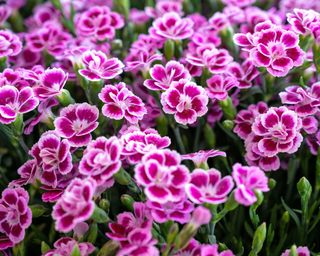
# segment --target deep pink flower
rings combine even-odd
[[[251,104],[247,109],[239,111],[234,121],[236,125],[235,126],[234,131],[238,136],[244,140],[246,139],[248,135],[252,132],[252,125],[257,115],[264,113],[268,110],[268,105],[264,102],[259,102],[256,104]]]
[[[12,32],[8,30],[1,30],[0,33],[0,58],[5,57],[13,56],[17,55],[21,52],[22,48],[22,44],[18,36],[16,35]]]
[[[259,71],[258,70],[254,65],[252,61],[253,60],[248,59],[240,65],[239,63],[235,62],[232,63],[228,65],[227,69],[230,74],[236,77],[239,83],[238,86],[241,89],[250,88],[252,85],[253,80],[259,75]]]
[[[228,91],[235,87],[236,87],[240,84],[239,83],[236,78],[232,76],[215,75],[206,81],[208,86],[206,89],[206,91],[210,99],[215,100],[221,100],[219,101],[225,100],[228,96]]]
[[[228,19],[227,15],[223,13],[219,12],[215,12],[213,16],[209,19],[209,26],[215,31],[219,32],[226,29],[226,28],[231,26]]]
[[[203,256],[235,256],[231,250],[225,250],[221,252],[219,252],[219,248],[218,244],[213,244],[215,245],[202,245],[200,249],[200,255]]]
[[[181,158],[177,152],[168,150],[156,150],[158,151],[151,152],[145,155],[142,160],[135,168],[135,178],[138,184],[145,187],[144,192],[149,200],[163,204],[170,202],[179,202],[184,194],[184,186],[189,182],[189,170],[185,166],[180,164]]]
[[[190,37],[193,33],[193,23],[191,19],[187,18],[181,18],[178,13],[172,12],[168,12],[170,13],[166,13],[161,17],[157,19],[153,22],[153,26],[149,29],[150,36],[156,39],[164,41],[168,39],[177,40],[182,40]]]
[[[187,69],[180,63],[176,61],[169,61],[165,66],[158,64],[154,66],[150,69],[150,75],[152,79],[148,79],[144,81],[144,86],[151,90],[168,90],[171,85],[173,81],[177,82],[181,79],[191,80],[191,77]]]
[[[36,159],[37,163],[42,169],[40,176],[40,180],[42,184],[51,186],[56,187],[58,182],[57,177],[58,174],[65,175],[72,171],[72,156],[70,150],[70,145],[67,139],[61,140],[60,138],[55,132],[49,131],[42,134],[42,135],[38,142],[31,148],[30,154]]]
[[[102,79],[112,79],[114,78],[123,72],[124,65],[120,60],[116,58],[112,58],[108,59],[108,57],[103,52],[94,50],[89,50],[84,52],[82,56],[82,60],[85,66],[84,69],[79,70],[79,73],[86,78],[91,81],[98,81]]]
[[[138,123],[138,121],[143,119],[143,117],[147,112],[145,105],[142,100],[126,87],[125,83],[121,82],[115,85],[106,85],[101,91],[98,96],[103,103],[105,103],[102,109],[102,114],[107,117],[111,119],[120,120],[124,118],[130,123],[133,124]]]
[[[300,256],[310,256],[310,252],[308,248],[309,247],[304,247],[300,246],[298,247],[297,248],[297,255]],[[287,249],[286,251],[281,254],[281,256],[289,256],[290,254],[290,249]]]
[[[71,146],[76,147],[80,147],[86,145],[90,142],[91,138],[91,132],[97,128],[99,124],[97,121],[99,114],[99,110],[94,106],[90,105],[86,103],[76,103],[78,104],[73,104],[66,107],[61,110],[60,116],[55,119],[54,123],[57,134],[63,138],[67,138]]]
[[[162,55],[153,51],[145,51],[147,50],[138,51],[134,50],[129,53],[124,60],[126,65],[125,70],[125,71],[136,72],[140,71],[145,72],[147,72],[152,64],[154,62],[158,60],[162,60]]]
[[[132,23],[136,25],[140,25],[144,24],[149,21],[150,17],[147,15],[145,11],[134,8],[131,8],[130,10],[129,19]]]
[[[50,97],[56,96],[60,94],[68,78],[68,74],[63,71],[62,69],[58,68],[53,68],[51,69],[47,69],[44,73],[40,78],[39,84],[35,87],[33,88],[36,95],[39,99],[46,99]]]
[[[107,39],[113,39],[115,36],[116,29],[121,29],[124,25],[124,21],[122,17],[117,13],[111,11],[109,7],[105,6],[94,6],[77,16],[75,22],[76,30],[78,35],[84,37],[88,37],[93,39],[97,41],[103,41]]]
[[[248,6],[256,2],[256,0],[239,0],[241,1],[237,0],[222,0],[223,3],[227,5],[233,6],[244,7]]]
[[[265,192],[269,191],[268,183],[268,179],[263,171],[259,167],[251,166],[252,167],[247,166],[243,166],[237,162],[233,167],[232,175],[237,187],[234,192],[235,200],[239,203],[247,206],[251,205],[257,201],[256,194],[253,192],[258,191]]]
[[[222,151],[212,149],[210,150],[201,150],[197,152],[186,154],[181,156],[182,160],[192,160],[197,167],[199,167],[202,163],[206,163],[209,158],[215,157],[219,156],[226,157],[226,153]]]
[[[313,116],[307,116],[302,119],[302,129],[308,134],[313,134],[317,132],[319,123],[317,119]]]
[[[219,204],[224,203],[228,199],[228,195],[232,189],[234,185],[231,176],[226,176],[221,179],[221,174],[218,170],[214,169],[205,170],[199,169],[195,169],[190,176],[191,178],[189,184],[186,185],[185,190],[186,188],[186,193],[191,201],[198,204],[206,203],[215,204]]]
[[[4,124],[8,124],[14,122],[19,114],[23,114],[31,111],[37,107],[39,100],[35,96],[33,90],[29,87],[23,87],[20,91],[14,86],[8,85],[0,87],[0,122]]]
[[[189,222],[191,217],[191,212],[193,211],[194,207],[194,206],[190,201],[185,198],[184,198],[177,202],[168,202],[164,204],[159,204],[161,203],[151,201],[147,201],[146,205],[150,210],[152,216],[155,222],[162,223],[169,221],[170,220],[175,221],[181,224],[183,224]]]
[[[205,91],[205,89],[188,80],[183,79],[178,82],[173,82],[170,88],[161,95],[161,103],[163,107],[164,112],[168,114],[174,114],[175,120],[179,123],[186,125],[188,124],[192,124],[196,121],[198,117],[204,116],[208,110],[207,106],[208,102],[208,97]]]
[[[10,181],[9,187],[16,186],[22,186],[28,184],[32,184],[36,181],[35,180],[39,178],[40,168],[38,165],[37,161],[34,159],[26,161],[22,166],[21,165],[17,171],[20,177],[20,178],[11,182]]]
[[[246,33],[248,34],[235,34],[234,39],[236,44],[250,51],[250,57],[257,67],[265,67],[270,74],[277,77],[282,77],[288,74],[289,71],[294,67],[302,65],[305,54],[299,46],[299,38],[295,33],[286,30],[278,26],[271,24],[271,22],[263,22],[256,26],[254,34]]]
[[[187,54],[186,61],[196,66],[209,68],[208,69],[209,71],[214,74],[224,73],[229,63],[231,63],[233,59],[230,55],[228,51],[224,49],[218,49],[216,48],[212,45],[204,45],[199,47],[198,47],[193,51]]]
[[[149,128],[141,132],[137,127],[131,126],[120,138],[122,142],[123,146],[122,155],[126,157],[127,161],[131,164],[135,164],[139,163],[144,155],[154,150],[167,148],[171,143],[170,138],[166,136],[162,137],[161,136],[156,129]]]
[[[272,157],[276,155],[281,152],[285,152],[291,154],[297,151],[303,139],[300,132],[301,126],[301,120],[294,111],[289,110],[285,107],[278,107],[280,108],[271,107],[266,113],[258,115],[255,119],[255,121],[252,126],[252,130],[255,135],[261,136],[261,140],[258,143],[258,149],[263,153],[261,154],[268,157]]]
[[[9,6],[3,5],[1,5],[0,8],[0,26],[2,27],[4,23],[10,16],[12,12],[12,10]]]
[[[78,178],[73,179],[63,194],[56,203],[53,208],[52,217],[56,222],[55,227],[57,231],[68,233],[79,223],[88,220],[92,214],[94,210],[95,205],[92,199],[96,188],[96,184],[94,180],[89,178],[82,180]]]
[[[79,172],[84,175],[92,178],[96,181],[98,186],[105,184],[107,181],[111,180],[114,174],[119,171],[121,165],[120,156],[122,147],[117,137],[114,136],[108,139],[104,137],[99,137],[95,140],[90,142],[87,147],[80,162],[79,167]]]
[[[293,10],[293,13],[289,13],[287,14],[287,18],[288,22],[292,25],[293,30],[298,33],[301,34],[305,35],[311,32],[312,23],[313,24],[314,24],[320,21],[320,14],[315,11],[311,9],[307,10],[301,9],[297,9],[297,8]]]
[[[150,6],[145,7],[145,11],[146,15],[151,16],[149,17],[156,18],[161,17],[165,14],[167,13],[174,12],[180,15],[181,17],[183,14],[183,10],[182,1],[178,0],[179,1],[164,0],[160,0],[162,1],[157,1],[156,4],[155,8],[149,7]]]
[[[80,243],[73,239],[69,237],[63,237],[54,242],[54,249],[52,249],[43,254],[43,256],[53,256],[57,255],[62,256],[70,256],[75,246],[78,246],[80,252],[80,256],[88,256],[92,253],[94,252],[95,248],[91,243],[85,242],[80,242]]]
[[[25,234],[25,230],[31,225],[32,219],[32,215],[31,210],[28,206],[29,198],[27,191],[22,188],[6,188],[2,193],[2,197],[0,200],[0,229],[1,235],[0,250],[12,247],[20,242],[24,239]]]
[[[18,9],[22,7],[26,4],[26,0],[7,0],[6,3],[10,8],[14,9]]]
[[[298,115],[303,117],[316,114],[319,110],[320,104],[320,82],[312,84],[311,88],[307,88],[305,89],[299,86],[290,86],[285,88],[285,92],[280,92],[279,95],[283,104],[287,104],[289,108],[295,111]]]

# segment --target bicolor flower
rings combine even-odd
[[[19,54],[21,52],[22,48],[22,44],[18,36],[16,35],[12,32],[8,30],[1,30],[0,33],[0,58],[4,57],[15,56]]]
[[[215,75],[206,81],[208,86],[206,89],[206,91],[210,99],[215,100],[223,101],[224,100],[228,97],[228,91],[235,87],[236,87],[240,84],[239,83],[235,77],[231,76]]]

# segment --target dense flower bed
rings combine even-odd
[[[320,197],[320,2],[300,0],[113,0],[8,0],[0,6],[0,188],[0,251],[3,255],[86,256],[90,255],[201,256],[258,256],[301,256],[320,255]]]

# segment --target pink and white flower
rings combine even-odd
[[[296,252],[297,250],[297,255],[300,256],[310,256],[310,252],[308,248],[309,247],[302,246],[298,246]],[[281,254],[281,256],[289,256],[290,254],[290,249],[287,249],[286,251]]]
[[[153,38],[164,41],[168,39],[177,40],[182,40],[191,37],[193,33],[193,23],[191,19],[187,18],[181,18],[178,13],[172,12],[168,12],[170,13],[166,13],[161,17],[157,19],[153,22],[153,26],[149,29],[149,33]]]
[[[240,84],[239,83],[236,78],[232,76],[215,75],[210,78],[207,82],[208,88],[207,86],[206,91],[210,99],[214,100],[218,100],[220,101],[225,100],[228,96],[228,91],[235,87],[236,87]]]
[[[82,76],[91,81],[99,81],[102,79],[112,79],[114,78],[123,72],[124,64],[117,58],[112,58],[108,59],[108,57],[101,51],[91,50],[87,50],[89,51],[84,52],[82,56],[82,60],[85,68],[79,70],[79,72]]]
[[[33,90],[29,87],[25,87],[19,90],[14,86],[9,85],[5,85],[0,88],[0,122],[4,124],[8,124],[14,122],[18,115],[26,113],[31,111],[35,109],[39,103],[39,100],[35,96]]]
[[[31,225],[32,219],[32,214],[31,210],[28,206],[29,198],[28,192],[22,188],[7,188],[2,192],[2,196],[0,200],[0,233],[1,238],[0,245],[0,250],[3,250],[12,247],[20,242],[24,239],[25,234],[25,230]]]
[[[240,65],[239,63],[235,62],[232,63],[228,65],[227,69],[230,74],[237,78],[237,79],[239,83],[237,87],[241,89],[250,88],[252,85],[253,80],[259,75],[259,71],[258,70],[254,65],[252,61],[253,60],[248,59]]]
[[[222,0],[223,3],[230,6],[237,6],[243,8],[241,7],[245,7],[251,5],[257,1],[255,0],[239,0],[241,1],[233,0]]]
[[[194,163],[196,167],[200,167],[201,164],[206,163],[209,158],[221,156],[224,157],[226,157],[226,153],[222,151],[212,149],[210,150],[201,150],[197,152],[186,154],[185,154],[181,156],[182,160],[192,160]]]
[[[98,186],[103,185],[107,183],[113,182],[113,175],[120,170],[121,164],[120,156],[122,148],[121,144],[117,137],[114,136],[108,139],[104,137],[99,137],[95,140],[90,142],[87,147],[80,162],[79,167],[79,172],[84,175],[93,178],[96,182]]]
[[[143,117],[147,112],[145,105],[139,97],[135,95],[126,87],[125,83],[121,82],[114,86],[112,85],[106,85],[101,91],[98,96],[103,103],[105,103],[102,109],[102,114],[107,117],[112,119],[119,120],[125,118],[129,123],[133,124],[138,123],[138,121],[143,119]]]
[[[311,32],[313,23],[314,24],[320,22],[320,14],[317,12],[311,9],[307,10],[308,9],[299,9],[295,8],[292,13],[288,13],[287,16],[287,21],[291,24],[294,31],[300,34],[305,35],[306,35]]]
[[[68,139],[70,145],[74,147],[79,147],[87,145],[91,139],[91,132],[97,128],[99,124],[97,121],[99,114],[99,110],[94,106],[90,105],[86,103],[76,103],[62,109],[60,113],[60,116],[55,119],[54,123],[57,134],[62,137]]]
[[[77,224],[82,222],[88,220],[92,214],[94,210],[95,205],[92,199],[96,188],[96,184],[94,180],[89,178],[82,180],[78,178],[73,179],[61,197],[57,202],[53,208],[52,217],[56,222],[55,226],[57,231],[64,232],[66,233],[71,231]]]
[[[257,200],[255,193],[257,191],[265,192],[269,191],[268,183],[268,179],[263,171],[258,167],[253,166],[249,167],[247,166],[243,166],[237,162],[233,167],[232,175],[237,187],[234,192],[234,196],[236,201],[241,204],[248,206],[254,204]]]
[[[174,114],[175,120],[179,123],[186,125],[188,124],[192,124],[196,121],[198,117],[202,117],[206,114],[208,110],[207,106],[208,102],[208,97],[205,91],[205,89],[188,80],[183,79],[178,82],[173,82],[170,88],[164,92],[161,96],[161,103],[163,107],[164,112],[168,114]]]
[[[22,44],[18,36],[8,30],[1,30],[0,33],[0,58],[4,57],[15,56],[19,54],[21,52],[22,48]]]
[[[190,176],[190,182],[186,185],[185,189],[189,199],[193,202],[199,204],[205,203],[214,204],[219,204],[223,203],[228,199],[228,195],[232,189],[234,185],[231,176],[226,176],[221,179],[221,174],[218,170],[214,169],[205,170],[199,169],[195,169]]]
[[[163,204],[170,202],[179,202],[184,195],[184,186],[189,182],[189,171],[187,167],[180,164],[181,158],[177,152],[168,150],[158,150],[147,154],[143,157],[141,162],[135,168],[135,178],[138,184],[145,187],[144,191],[147,197],[151,201]]]
[[[144,86],[151,90],[167,90],[171,86],[172,82],[177,82],[181,79],[191,80],[191,77],[187,69],[180,63],[176,61],[169,61],[165,66],[158,64],[153,66],[150,70],[150,75],[152,79],[148,79],[144,81]]]

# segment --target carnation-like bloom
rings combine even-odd
[[[269,22],[263,22],[256,26],[254,34],[246,33],[248,34],[237,34],[233,37],[236,44],[244,48],[250,52],[250,57],[257,67],[265,67],[270,74],[277,77],[282,77],[288,74],[288,72],[293,68],[302,65],[305,54],[299,46],[299,37],[294,32],[285,30],[279,26],[274,25]]]
[[[170,88],[161,95],[161,103],[163,107],[164,112],[168,114],[174,114],[175,120],[179,123],[186,125],[196,122],[197,118],[205,115],[208,110],[207,106],[208,102],[208,97],[205,91],[205,89],[188,80],[183,79],[178,82],[173,82]]]
[[[25,234],[25,230],[31,225],[32,219],[32,215],[31,210],[28,206],[29,198],[28,192],[22,188],[7,188],[2,192],[2,196],[0,200],[0,235],[1,239],[0,246],[0,250],[12,247],[20,242],[24,239]]]
[[[102,114],[107,117],[111,119],[120,120],[124,118],[130,123],[134,124],[143,119],[143,117],[147,112],[145,105],[142,100],[126,87],[125,83],[121,82],[115,85],[106,85],[101,91],[98,96],[103,103],[105,103],[102,109]]]
[[[22,44],[18,36],[16,35],[12,32],[8,30],[1,30],[0,33],[0,58],[4,57],[15,56],[19,54],[21,52],[22,48]]]
[[[200,255],[203,256],[235,256],[233,252],[230,250],[225,250],[221,252],[219,252],[219,248],[218,244],[213,244],[215,245],[202,245],[200,249],[201,253]]]
[[[169,61],[165,66],[158,64],[154,66],[150,69],[150,75],[152,79],[149,79],[145,80],[144,84],[148,89],[153,90],[167,90],[174,81],[178,81],[181,79],[191,80],[191,77],[187,69],[180,63],[176,61]]]
[[[202,206],[199,206],[193,211],[191,219],[189,223],[194,229],[197,229],[202,225],[208,224],[210,221],[212,216],[210,210]]]
[[[208,95],[210,99],[215,100],[221,100],[219,101],[225,100],[228,96],[228,91],[235,87],[236,87],[240,84],[239,83],[236,78],[232,76],[214,75],[208,81],[207,79],[207,84],[208,86],[206,90]]]
[[[90,178],[84,179],[75,178],[71,182],[63,194],[56,203],[53,208],[52,217],[56,221],[55,226],[56,230],[62,232],[66,233],[71,231],[77,224],[82,222],[88,220],[92,214],[94,210],[95,205],[92,199],[96,188],[96,184],[94,180]]]
[[[227,69],[228,73],[229,73],[237,78],[238,82],[239,82],[238,87],[242,89],[246,88],[250,88],[252,85],[252,81],[259,75],[259,71],[258,70],[254,65],[252,61],[253,60],[248,59],[240,65],[239,63],[235,62],[232,63],[228,65]]]
[[[19,173],[20,178],[11,182],[10,181],[9,187],[14,186],[22,186],[28,184],[33,184],[38,177],[39,179],[39,174],[40,168],[38,165],[37,161],[34,159],[26,161],[22,166],[21,165],[17,171],[18,175]]]
[[[187,18],[181,18],[178,13],[172,12],[168,12],[170,13],[166,13],[161,17],[157,19],[153,22],[153,26],[149,29],[150,36],[156,39],[165,41],[165,40],[169,39],[176,40],[180,40],[188,38],[192,36],[193,32],[193,23],[191,19]]]
[[[201,150],[197,152],[186,154],[181,156],[182,160],[192,160],[196,166],[197,167],[199,167],[202,163],[206,163],[209,158],[215,157],[219,156],[226,157],[226,153],[222,151],[212,149],[210,150]]]
[[[257,115],[264,113],[268,110],[268,105],[264,102],[259,102],[256,104],[251,104],[247,109],[239,111],[234,122],[235,122],[235,126],[234,131],[238,136],[244,140],[245,140],[252,131],[252,125]]]
[[[297,151],[303,139],[300,130],[302,125],[301,120],[295,112],[285,107],[278,107],[280,108],[271,107],[267,112],[256,117],[255,121],[252,126],[252,130],[254,134],[261,137],[261,139],[258,143],[258,149],[262,152],[264,156],[271,157],[276,155],[281,152],[285,152],[291,154]]]
[[[98,81],[102,79],[112,79],[114,78],[123,72],[124,64],[117,58],[110,58],[109,60],[105,53],[101,51],[91,50],[87,50],[89,51],[84,52],[82,56],[82,61],[85,66],[86,67],[78,71],[82,76],[91,81]]]
[[[64,256],[71,255],[73,250],[75,246],[78,246],[80,253],[81,256],[88,256],[92,253],[94,252],[95,248],[91,243],[85,242],[80,242],[80,243],[70,237],[63,237],[59,239],[53,244],[54,248],[55,249],[52,249],[43,254],[43,256],[53,256],[57,255]]]
[[[156,4],[155,8],[149,7],[150,6],[145,7],[145,11],[146,15],[151,16],[149,17],[155,18],[160,17],[167,13],[172,12],[174,12],[180,15],[181,17],[183,14],[183,10],[182,1],[178,0],[179,1],[164,0],[160,0],[162,1],[157,1]]]
[[[221,174],[218,170],[211,168],[213,169],[206,170],[200,169],[196,169],[191,173],[190,178],[190,182],[185,186],[186,193],[191,201],[198,204],[206,203],[215,204],[219,204],[223,203],[228,199],[228,195],[232,189],[234,185],[231,176],[226,176],[221,179]]]
[[[291,24],[294,31],[300,34],[305,35],[306,35],[311,32],[312,28],[312,25],[320,21],[320,14],[317,12],[311,9],[308,10],[304,9],[299,9],[295,8],[292,13],[288,13],[287,16],[287,21]]]
[[[194,206],[187,198],[184,198],[177,202],[168,202],[164,204],[163,204],[156,202],[151,201],[147,201],[146,205],[150,210],[150,212],[154,220],[155,221],[159,223],[163,223],[168,221],[169,220],[175,221],[181,224],[183,224],[189,222]]]
[[[233,167],[232,176],[236,184],[236,188],[234,192],[234,196],[236,201],[241,204],[248,206],[253,204],[258,200],[254,192],[257,191],[265,192],[269,191],[268,183],[268,179],[263,171],[259,167],[253,166],[243,166],[237,162]]]
[[[250,5],[256,2],[256,0],[222,0],[223,3],[227,5],[232,6],[245,7]]]
[[[166,136],[162,137],[157,130],[151,128],[141,131],[135,126],[131,126],[120,138],[122,142],[123,146],[122,154],[130,164],[135,164],[139,163],[144,155],[154,150],[167,148],[171,143],[170,138]]]
[[[68,174],[72,169],[72,158],[70,150],[70,145],[67,139],[61,140],[60,138],[55,132],[49,131],[42,135],[38,142],[31,148],[30,154],[36,159],[37,163],[42,169],[41,173],[40,178],[41,183],[45,185],[49,185],[53,187],[57,187],[57,177],[58,173],[62,175]]]
[[[178,202],[184,194],[184,186],[189,182],[189,171],[187,167],[180,164],[181,158],[177,152],[169,150],[158,150],[147,154],[143,157],[141,162],[135,168],[135,178],[138,184],[145,187],[144,192],[149,200],[163,204],[170,202]]]
[[[14,86],[8,85],[0,87],[0,122],[4,124],[8,124],[14,122],[19,114],[23,114],[31,111],[37,107],[39,100],[35,96],[33,90],[29,87],[25,87],[19,90]]]
[[[86,145],[90,142],[91,138],[91,132],[97,128],[99,123],[97,121],[99,114],[99,110],[94,106],[90,105],[86,103],[77,103],[64,108],[60,111],[60,116],[55,119],[54,123],[57,134],[63,138],[67,138],[71,146],[76,147],[80,147]]]
[[[104,137],[99,137],[95,140],[90,142],[87,147],[80,162],[79,167],[79,172],[84,175],[92,178],[96,181],[98,186],[103,185],[108,181],[112,180],[113,175],[120,169],[121,165],[120,155],[121,153],[122,147],[117,137],[114,136],[108,139]]]
[[[308,248],[309,247],[302,246],[298,246],[296,252],[297,250],[297,255],[300,256],[310,256],[310,252]],[[281,256],[289,256],[290,254],[290,249],[286,249],[288,250],[284,250],[286,251],[282,253]]]
[[[122,17],[117,13],[111,11],[109,7],[105,6],[93,6],[78,16],[75,21],[76,28],[77,34],[81,36],[86,38],[88,37],[94,39],[98,41],[103,41],[107,39],[113,39],[115,36],[116,29],[121,29],[124,25],[124,21]]]
[[[287,104],[289,108],[295,111],[298,115],[303,117],[316,114],[319,110],[320,104],[320,82],[318,82],[313,84],[310,88],[305,89],[299,86],[290,86],[285,88],[285,92],[280,92],[279,95],[283,104]]]
[[[46,99],[50,97],[56,96],[60,94],[63,88],[66,83],[68,78],[68,74],[64,72],[61,68],[51,68],[53,69],[48,69],[40,76],[40,80],[38,85],[33,88],[36,95],[39,99]]]

